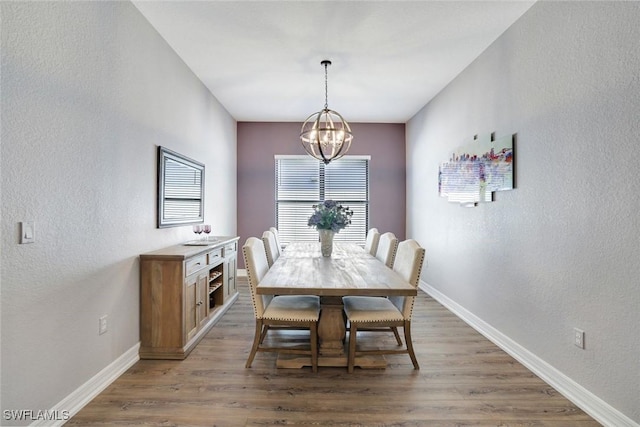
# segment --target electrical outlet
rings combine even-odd
[[[574,328],[574,345],[582,349],[586,348],[585,347],[585,332],[577,328]]]
[[[107,324],[108,326],[107,319],[107,315],[105,315],[99,318],[99,335],[101,335],[107,332]]]

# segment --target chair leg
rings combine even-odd
[[[250,368],[261,341],[262,331],[262,320],[256,320],[255,333],[254,340],[251,351],[246,363],[245,367]]]
[[[415,370],[419,370],[420,368],[416,357],[414,351],[412,343],[410,328],[411,322],[409,321],[405,321],[404,328],[404,332],[407,349],[409,355],[412,361]]]
[[[398,329],[397,327],[391,327],[392,330],[396,339],[398,346],[402,346],[403,344],[399,334]]]
[[[263,341],[266,336],[269,329],[269,325],[264,325],[264,326],[261,333],[259,341],[259,344],[262,344]]]
[[[348,360],[348,372],[353,374],[354,370],[356,347],[357,323],[351,322],[350,323],[349,341]]]
[[[313,322],[310,327],[311,360],[312,364],[312,371],[317,374],[318,368],[318,349],[317,322]]]

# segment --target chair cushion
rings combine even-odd
[[[364,322],[397,321],[403,321],[404,319],[402,314],[394,304],[389,299],[381,297],[353,296],[347,296],[343,298],[344,310],[349,320],[353,322]]]
[[[295,295],[283,295],[274,297],[264,311],[262,318],[270,320],[295,321],[318,321],[320,310],[320,302],[319,297],[315,296]]]

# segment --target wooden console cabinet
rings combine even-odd
[[[140,291],[140,333],[141,345],[139,354],[141,359],[184,359],[200,340],[238,298],[236,282],[238,241],[240,237],[215,237],[216,241],[206,246],[177,245],[140,255],[140,272],[141,276]]]

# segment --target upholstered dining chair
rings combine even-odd
[[[262,236],[262,240],[264,245],[268,264],[270,268],[277,259],[280,255],[280,251],[278,247],[276,239],[274,235],[271,231],[265,231]]]
[[[276,227],[270,227],[269,231],[270,231],[274,234],[276,242],[279,252],[282,252],[283,248],[282,241],[281,243],[279,231]]]
[[[310,355],[313,372],[317,372],[318,342],[317,327],[320,310],[319,296],[296,296],[287,295],[277,296],[257,295],[256,288],[269,269],[264,246],[262,240],[255,237],[249,237],[243,247],[243,252],[256,323],[254,340],[251,351],[246,363],[246,368],[250,368],[257,352],[279,352],[285,354],[293,354]],[[277,329],[295,329],[308,328],[310,332],[310,350],[289,347],[265,346],[263,342],[270,328]]]
[[[370,250],[371,250],[370,254],[376,257],[388,267],[391,269],[397,247],[397,240],[394,234],[389,232],[385,233],[381,248],[379,245],[381,236],[377,228],[372,228],[367,235],[367,242],[373,241]],[[393,327],[391,329],[399,346],[403,344],[397,328]],[[377,328],[367,328],[367,330],[376,331],[387,331]],[[365,244],[365,251],[367,248],[367,244]],[[380,248],[380,252],[378,252],[378,248]]]
[[[353,373],[356,356],[367,354],[409,354],[415,370],[420,368],[414,352],[411,336],[411,320],[415,296],[396,296],[387,298],[360,296],[343,296],[344,311],[350,324],[348,359],[348,371]],[[425,254],[425,250],[413,239],[403,241],[399,244],[393,268],[400,276],[414,287],[418,286]],[[357,334],[360,327],[372,328],[393,328],[402,327],[404,331],[405,345],[403,349],[382,349],[362,351],[357,351]]]
[[[374,256],[376,255],[378,245],[380,236],[380,234],[377,228],[371,228],[367,234],[365,243],[364,250]]]
[[[398,244],[398,240],[395,235],[391,232],[386,232],[379,236],[378,244],[375,256],[377,258],[387,266],[387,267],[392,268]]]

